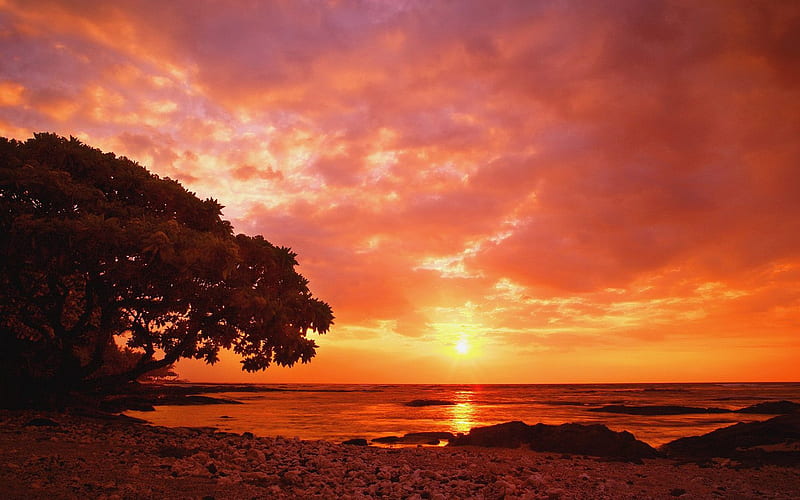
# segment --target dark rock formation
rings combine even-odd
[[[472,429],[468,435],[455,437],[449,444],[456,446],[468,445],[492,447],[517,447],[527,444],[532,450],[540,451],[633,459],[649,458],[658,456],[658,452],[647,444],[637,440],[629,432],[615,432],[602,425],[563,424],[558,426],[542,424],[530,426],[522,422],[516,421],[492,426]]]
[[[609,405],[597,408],[592,408],[587,411],[596,412],[647,416],[666,415],[705,414],[739,413],[762,414],[771,414],[775,415],[792,413],[800,410],[800,404],[785,400],[783,401],[774,401],[761,403],[737,410],[731,410],[720,408],[706,408],[682,406],[673,406],[669,405],[663,406],[629,406],[622,404]]]
[[[399,440],[400,442],[401,438],[397,436],[384,436],[386,437],[381,437],[373,439],[372,438],[372,442],[376,443],[387,444],[396,444]]]
[[[636,415],[645,415],[649,416],[664,415],[701,414],[709,414],[730,413],[730,410],[719,408],[704,408],[681,406],[637,406],[615,405],[609,405],[598,408],[589,409],[588,411],[597,412]]]
[[[342,444],[345,445],[363,446],[367,446],[368,444],[367,440],[362,438],[355,438],[343,442]]]
[[[451,401],[442,400],[426,399],[419,399],[404,403],[405,406],[415,407],[434,406],[444,406],[455,405],[455,402]]]
[[[626,431],[618,432],[610,430],[606,426],[598,424],[589,425],[571,424],[564,424],[557,426],[550,426],[543,424],[533,425],[534,433],[530,448],[536,451],[548,451],[564,453],[583,454],[595,456],[630,458],[650,458],[658,456],[657,451],[645,443],[636,439],[632,434]]]
[[[472,428],[468,434],[459,436],[449,442],[451,446],[462,446],[467,445],[487,447],[493,447],[516,448],[523,444],[529,444],[532,439],[532,427],[520,421],[515,421],[484,427]]]
[[[800,412],[774,417],[768,420],[759,422],[740,423],[713,431],[705,435],[678,439],[662,446],[661,451],[672,457],[681,458],[694,458],[726,457],[744,460],[752,459],[764,462],[774,462],[800,464],[800,416]]]
[[[738,413],[761,414],[782,415],[800,411],[800,404],[785,400],[773,401],[760,403],[741,409],[735,411]]]
[[[372,440],[373,443],[390,444],[413,445],[417,444],[434,445],[438,445],[442,439],[449,441],[455,438],[451,432],[417,432],[415,433],[406,433],[403,437],[393,436],[380,437]]]
[[[24,426],[45,427],[56,427],[60,425],[59,423],[51,419],[42,417],[37,417],[29,420]]]
[[[179,446],[168,445],[158,446],[158,448],[156,451],[156,455],[163,458],[175,458],[182,459],[194,455],[199,450],[193,447],[192,449]]]
[[[434,431],[432,432],[420,432],[408,433],[404,435],[403,439],[426,439],[451,440],[455,437],[452,433],[448,432],[438,432]]]

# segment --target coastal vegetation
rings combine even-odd
[[[6,406],[62,404],[68,392],[113,389],[155,370],[164,370],[183,357],[216,362],[222,349],[230,349],[240,356],[243,370],[260,371],[273,364],[288,366],[313,359],[317,346],[308,332],[327,333],[334,317],[330,305],[312,296],[307,280],[295,270],[297,256],[288,248],[274,245],[261,236],[235,235],[231,224],[221,216],[223,207],[214,199],[201,199],[174,180],[157,176],[135,162],[50,133],[40,133],[25,142],[0,138],[0,398]]]

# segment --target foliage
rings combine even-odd
[[[38,134],[24,142],[0,138],[0,373],[6,393],[35,390],[61,391],[98,381],[133,379],[149,371],[169,366],[184,356],[215,363],[221,349],[231,349],[241,356],[244,371],[262,370],[274,363],[286,366],[309,361],[315,354],[316,344],[306,336],[308,331],[327,333],[334,317],[329,305],[311,296],[307,280],[295,271],[296,255],[288,248],[274,246],[260,236],[234,235],[231,224],[221,218],[221,205],[213,199],[200,200],[176,181],[158,177],[133,161],[88,147],[74,138],[67,139],[51,134]],[[103,367],[116,337],[138,354],[138,360],[120,374]]]

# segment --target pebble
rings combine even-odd
[[[344,446],[330,442],[277,438],[245,437],[206,430],[168,429],[153,427],[100,426],[82,421],[59,418],[64,444],[76,443],[83,447],[104,446],[103,460],[93,464],[79,463],[75,456],[56,456],[52,453],[29,454],[22,445],[8,446],[3,452],[24,458],[4,461],[23,465],[17,468],[5,467],[9,474],[31,474],[25,485],[39,497],[95,497],[117,495],[126,498],[165,497],[170,481],[180,481],[214,486],[218,497],[265,498],[407,498],[441,500],[452,498],[508,498],[525,499],[671,497],[709,498],[723,490],[727,497],[752,497],[755,486],[768,497],[800,498],[800,478],[795,469],[736,470],[721,464],[705,469],[664,460],[647,460],[644,465],[605,462],[573,456],[569,459],[550,457],[525,450],[423,448],[378,448],[367,446]],[[116,477],[129,479],[133,484],[120,485],[101,475],[107,465],[117,467]],[[160,447],[188,450],[192,453],[182,458],[156,456]],[[24,428],[25,420],[0,427],[0,432]],[[20,432],[42,433],[43,429],[32,426]],[[61,479],[43,479],[63,469]],[[201,499],[209,490],[185,495]],[[724,483],[726,490],[715,489]]]
[[[298,484],[302,482],[301,477],[299,471],[291,470],[284,473],[283,478],[287,483],[292,484]]]

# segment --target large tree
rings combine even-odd
[[[38,134],[24,142],[0,138],[0,382],[6,399],[18,399],[32,393],[56,393],[111,380],[119,382],[171,364],[184,356],[216,362],[220,349],[231,349],[241,356],[244,371],[263,370],[273,363],[285,366],[314,357],[317,345],[305,335],[310,331],[326,333],[334,318],[329,305],[311,296],[307,280],[295,271],[296,255],[287,248],[275,246],[260,236],[235,235],[229,222],[221,218],[221,205],[213,199],[201,200],[173,180],[158,177],[133,161],[88,147],[74,138],[67,139],[51,134]],[[137,362],[113,367],[111,352],[123,343],[138,355]]]

